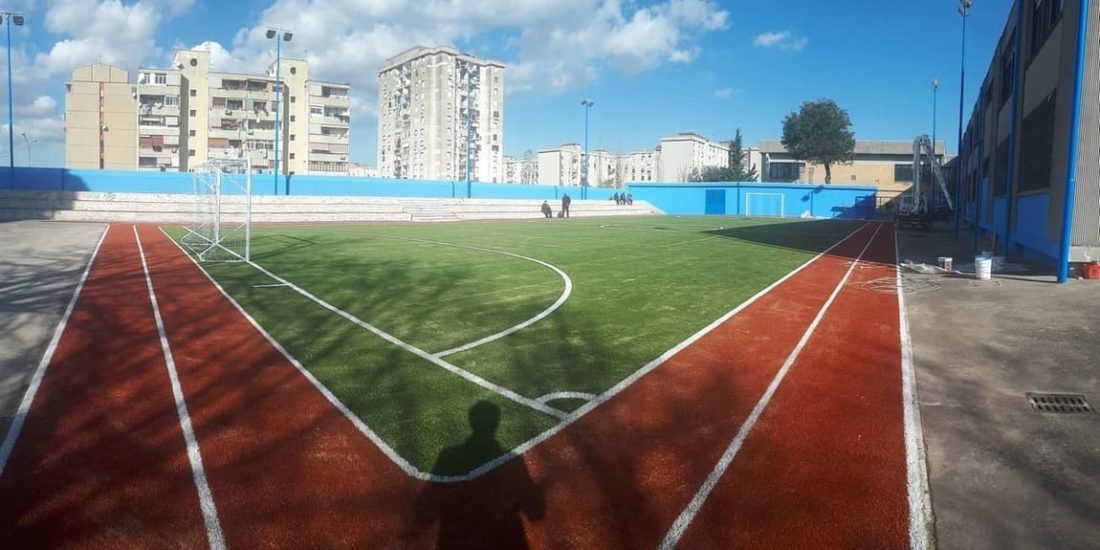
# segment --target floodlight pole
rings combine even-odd
[[[473,118],[472,113],[471,84],[471,73],[469,61],[465,64],[466,72],[466,123],[467,127],[466,138],[466,161],[465,172],[467,188],[466,193],[467,199],[472,197],[471,169],[472,122]]]
[[[15,189],[14,168],[14,127],[13,104],[12,64],[11,57],[11,24],[14,14],[5,12],[1,14],[5,19],[7,39],[7,68],[9,131],[9,183],[12,189]]]
[[[589,162],[588,145],[589,117],[589,109],[595,104],[591,100],[585,99],[580,102],[585,109],[584,142],[584,152],[582,156],[582,178],[581,199],[587,198],[587,188],[589,184],[588,179],[588,160]]]
[[[954,224],[954,236],[956,240],[960,239],[960,229],[962,214],[962,188],[964,180],[965,166],[964,167],[965,153],[963,145],[963,121],[965,78],[965,67],[967,19],[972,5],[972,0],[959,0],[958,12],[962,20],[962,41],[960,63],[960,86],[958,124],[958,134],[956,168],[956,182]],[[975,215],[975,236],[978,230],[977,220]]]
[[[281,56],[281,41],[291,41],[292,34],[290,31],[268,28],[266,34],[267,38],[276,40],[275,85],[275,111],[273,152],[275,157],[274,162],[274,175],[273,182],[274,186],[273,193],[278,196],[279,180],[279,167],[280,163],[279,146],[279,134],[281,133],[280,122],[280,112],[282,108]]]

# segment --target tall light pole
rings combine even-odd
[[[931,81],[931,87],[933,94],[932,132],[933,161],[935,161],[936,144],[937,116],[938,90],[940,83],[937,77]]]
[[[966,35],[967,21],[973,0],[960,0],[957,10],[962,20],[962,41],[960,61],[960,84],[957,151],[956,168],[955,213],[954,220],[954,236],[957,241],[960,237],[960,228],[962,213],[962,191],[965,169],[965,154],[963,146],[963,120],[965,76]],[[977,233],[977,227],[975,226],[975,240]]]
[[[38,139],[31,140],[28,138],[25,132],[21,132],[21,136],[22,136],[26,143],[27,153],[27,166],[31,166],[31,143],[37,143]]]
[[[586,198],[587,194],[587,188],[589,184],[588,179],[588,165],[589,161],[588,148],[588,136],[589,114],[589,110],[594,104],[593,100],[583,99],[580,103],[585,109],[584,144],[584,152],[582,156],[582,181],[581,198]]]
[[[471,173],[472,167],[471,163],[472,129],[473,120],[471,90],[471,70],[470,63],[466,62],[465,66],[466,72],[466,131],[466,153],[465,172],[467,187],[466,194],[468,199],[472,197],[472,186]]]
[[[280,112],[282,109],[281,95],[283,86],[281,80],[281,43],[284,41],[289,42],[292,37],[292,32],[282,29],[268,28],[265,35],[269,39],[274,39],[276,43],[275,80],[275,111],[274,134],[274,175],[273,180],[274,188],[273,193],[278,196],[279,178],[279,134],[281,133],[280,122]]]
[[[21,27],[24,23],[24,15],[20,13],[6,12],[0,12],[0,17],[2,17],[6,26],[7,38],[7,69],[8,91],[9,145],[9,182],[12,189],[15,189],[14,168],[14,128],[13,105],[12,67],[11,56],[11,23]]]

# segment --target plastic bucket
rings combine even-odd
[[[953,258],[951,257],[942,256],[937,258],[938,263],[939,267],[949,272],[953,270]]]
[[[993,263],[992,258],[981,256],[975,257],[975,275],[978,280],[987,280],[991,279],[992,271],[992,265]]]

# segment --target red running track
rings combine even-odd
[[[875,230],[869,224],[829,255],[821,257],[658,368],[526,454],[469,483],[431,484],[409,478],[375,447],[257,332],[168,239],[152,226],[140,230],[169,339],[228,546],[435,547],[459,547],[654,547],[702,484],[786,358]],[[894,271],[892,266],[855,270],[736,458],[686,532],[684,547],[748,545],[905,546],[908,541],[896,297],[857,290],[855,282]],[[168,492],[150,507],[161,509],[159,517],[127,532],[116,515],[86,529],[86,539],[28,529],[28,510],[45,505],[30,492],[47,479],[22,480],[36,463],[13,460],[0,483],[6,503],[10,485],[20,486],[27,506],[0,508],[5,531],[28,541],[54,541],[78,544],[117,539],[138,546],[154,544],[163,533],[186,546],[203,546],[202,524],[161,359],[150,371],[160,372],[167,405],[160,418],[164,433],[173,431],[177,493]],[[28,420],[88,416],[83,405],[59,409],[57,392],[38,396]],[[873,259],[892,262],[892,233],[887,225],[867,250]],[[27,430],[18,446],[48,451],[64,442]],[[154,329],[142,357],[132,354],[130,362],[157,363]],[[89,439],[109,438],[111,431],[85,418]],[[108,354],[87,355],[91,370],[109,370]],[[59,492],[79,484],[78,475],[63,475],[53,482]],[[122,257],[125,243],[113,238],[103,247]],[[45,382],[64,375],[56,357]],[[121,507],[124,494],[105,494],[105,503]],[[140,265],[129,275],[140,281]]]

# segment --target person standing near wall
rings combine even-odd
[[[571,197],[566,193],[564,193],[561,198],[562,204],[562,217],[568,218],[570,215],[569,211],[571,202]]]

